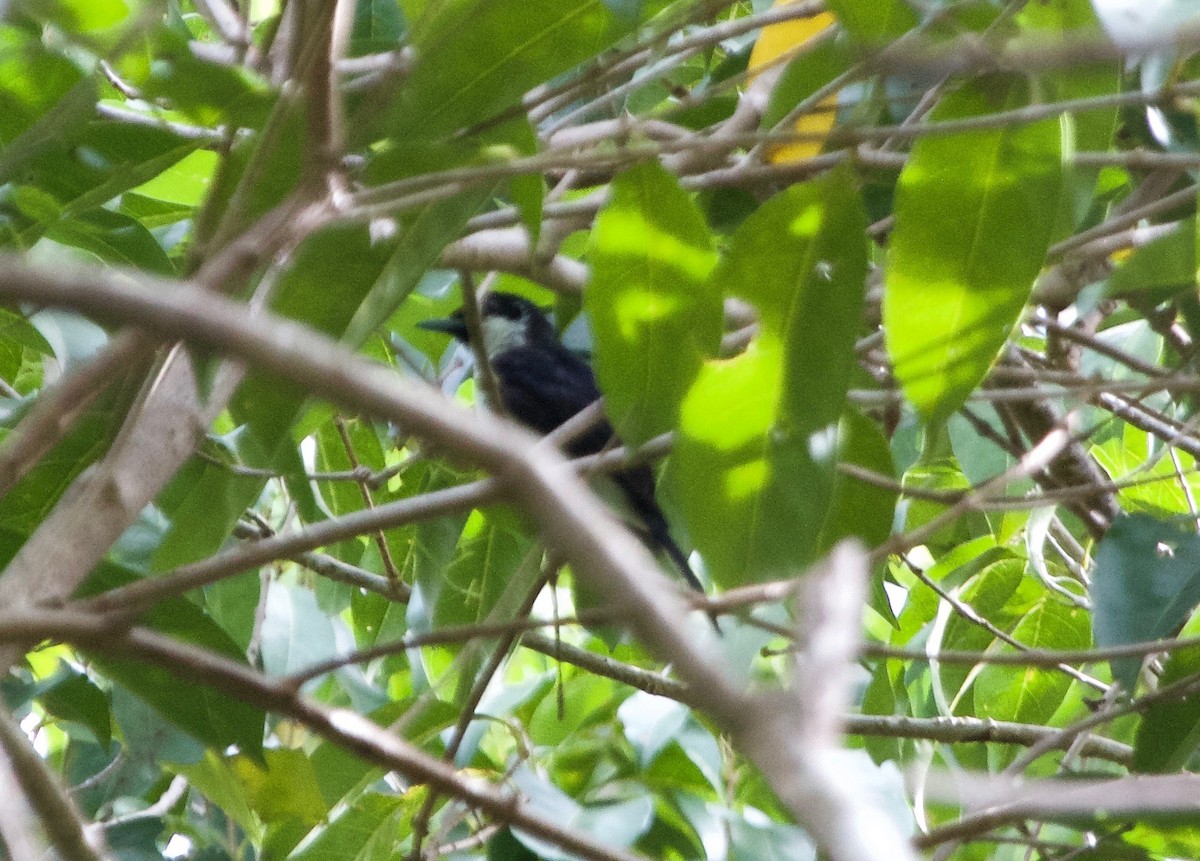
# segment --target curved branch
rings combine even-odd
[[[705,625],[688,625],[688,607],[643,546],[586,487],[563,457],[507,421],[458,407],[436,391],[352,353],[312,329],[268,314],[247,315],[245,306],[219,296],[202,295],[134,274],[63,268],[51,273],[10,256],[0,258],[0,298],[68,307],[102,319],[116,319],[154,331],[158,335],[203,345],[286,379],[345,408],[395,422],[413,434],[433,441],[451,456],[489,470],[539,522],[545,540],[625,618],[633,632],[663,658],[672,662],[683,680],[706,693],[705,710],[753,760],[793,814],[834,861],[869,858],[905,859],[912,856],[896,827],[825,767],[825,750],[807,746],[796,732],[793,716],[801,711],[803,694],[794,690],[752,695],[721,658]],[[861,553],[843,551],[841,563],[866,569]],[[851,819],[871,811],[869,828],[850,829]]]

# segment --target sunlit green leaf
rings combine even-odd
[[[1061,704],[1072,681],[1071,677],[1055,668],[986,665],[974,682],[975,713],[982,717],[1043,725],[1048,723]],[[1086,648],[1090,645],[1087,627],[1087,615],[1082,609],[1048,598],[1041,602],[1022,618],[1012,630],[1012,638],[1028,648],[1061,650]]]
[[[1061,130],[1055,120],[954,134],[924,136],[917,141],[900,177],[895,204],[896,224],[889,245],[883,316],[888,349],[905,394],[931,423],[946,419],[985,376],[1024,308],[1051,238],[1062,175]],[[974,81],[945,97],[930,116],[930,122],[978,117],[1020,107],[1030,99],[1023,78],[991,76]]]
[[[711,278],[725,290],[754,304],[759,315],[761,332],[741,357],[707,362],[683,403],[680,431],[670,468],[691,535],[716,583],[731,586],[796,570],[810,560],[830,503],[837,446],[837,426],[849,381],[853,342],[859,323],[867,258],[862,240],[865,218],[850,176],[840,171],[823,180],[793,187],[767,203],[743,223],[732,239],[730,250]]]
[[[592,280],[584,299],[595,340],[593,364],[606,399],[606,409],[622,439],[635,446],[675,427],[681,402],[705,359],[715,354],[722,326],[718,286],[707,279],[716,261],[709,233],[696,207],[667,172],[652,162],[630,169],[615,181],[613,198],[598,217],[591,241]]]

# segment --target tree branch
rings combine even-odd
[[[863,842],[833,843],[821,816],[837,803],[814,792],[795,776],[808,767],[807,752],[798,745],[791,716],[801,708],[801,693],[791,690],[770,696],[749,694],[720,658],[704,625],[689,631],[687,604],[667,582],[650,554],[588,490],[561,456],[541,445],[525,431],[484,413],[464,411],[427,387],[400,379],[391,369],[364,360],[307,327],[265,313],[249,320],[240,304],[216,296],[199,296],[164,283],[123,273],[59,269],[51,274],[10,257],[0,257],[0,298],[70,307],[106,319],[117,319],[155,331],[158,335],[202,344],[295,383],[346,408],[396,422],[415,435],[434,441],[447,453],[491,471],[540,523],[545,541],[590,582],[641,639],[666,660],[672,661],[683,679],[707,693],[706,710],[741,746],[833,861],[867,858],[906,859],[903,838],[881,817]]]

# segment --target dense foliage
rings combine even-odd
[[[1137,4],[1081,0],[794,0],[7,0],[0,5],[0,843],[10,857],[91,859],[698,858],[1199,858],[1200,634],[1197,199],[1200,18],[1187,0]],[[709,591],[705,600],[687,591],[595,503],[559,458],[484,409],[469,367],[483,357],[415,324],[473,303],[474,289],[515,291],[550,309],[567,345],[590,357],[621,445],[574,468],[596,476],[637,458],[655,463],[662,503]]]

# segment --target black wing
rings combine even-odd
[[[544,345],[532,345],[507,350],[494,357],[492,362],[506,411],[516,420],[542,435],[548,434],[601,397],[592,371],[589,366],[561,345],[552,343]],[[573,456],[599,452],[614,434],[607,422],[601,422],[605,427],[595,429],[570,447]]]
[[[506,411],[516,420],[542,435],[548,434],[597,400],[600,396],[591,367],[556,342],[519,347],[505,351],[492,358],[492,363]],[[671,537],[665,516],[656,500],[653,474],[647,465],[637,465],[612,475],[643,528],[646,542],[652,550],[666,553],[692,587],[702,592],[703,588],[688,564],[686,557]],[[567,454],[576,457],[600,452],[614,440],[614,431],[607,420],[601,420],[567,446]]]

